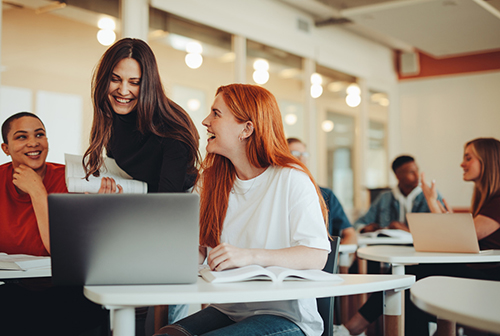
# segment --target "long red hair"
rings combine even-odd
[[[308,169],[296,158],[290,153],[286,140],[280,111],[275,97],[267,90],[257,85],[231,84],[217,88],[216,96],[221,94],[225,103],[238,122],[243,123],[250,121],[254,124],[254,131],[248,139],[246,146],[246,154],[251,164],[260,168],[266,168],[272,165],[277,166],[299,169],[306,173],[315,185],[326,226],[327,209],[320,191]],[[208,153],[201,166],[200,201],[200,245],[214,247],[220,243],[220,235],[227,210],[229,197],[236,175],[235,169],[231,161],[224,156]]]

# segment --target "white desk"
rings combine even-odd
[[[378,246],[369,246],[357,249],[357,253],[358,257],[373,261],[384,262],[392,264],[392,274],[405,274],[404,265],[411,265],[423,263],[479,263],[500,262],[500,250],[494,250],[486,254],[460,253],[443,253],[421,252],[416,252],[413,247],[405,246],[387,246],[382,245]]]
[[[399,238],[393,237],[364,237],[360,234],[358,237],[358,244],[360,247],[370,245],[405,245],[412,244],[414,239],[410,236],[406,237],[397,237]]]
[[[379,291],[383,291],[386,299],[385,311],[394,314],[393,307],[400,291],[410,287],[415,281],[414,276],[372,275],[342,275],[344,282],[286,281],[282,283],[276,283],[265,281],[256,281],[221,284],[210,284],[200,278],[196,284],[188,285],[138,286],[84,286],[84,294],[89,300],[105,306],[111,310],[110,318],[112,318],[113,336],[125,336],[134,335],[135,329],[134,325],[135,321],[134,307],[172,304],[219,303],[250,302],[285,300],[304,298],[340,296]]]
[[[405,274],[405,265],[413,265],[423,263],[477,263],[500,262],[500,250],[495,250],[487,254],[457,253],[442,253],[420,252],[416,252],[413,247],[405,246],[392,246],[375,245],[357,249],[357,257],[373,261],[390,263],[392,266],[392,273],[395,275],[401,275]],[[403,313],[398,315],[399,320],[399,333],[404,332],[404,319],[402,319]],[[404,297],[399,292],[400,298],[399,303],[401,308]]]
[[[418,281],[411,288],[411,299],[417,307],[439,318],[455,322],[490,332],[500,333],[500,282],[449,277],[433,276]]]
[[[16,279],[21,278],[28,278],[47,277],[51,277],[51,269],[52,268],[48,267],[46,268],[42,268],[32,269],[24,271],[12,271],[0,270],[0,280]]]

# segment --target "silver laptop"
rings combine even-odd
[[[53,194],[48,196],[53,284],[62,285],[108,285],[157,284],[183,284],[196,282],[198,269],[199,215],[199,195],[190,193],[157,193],[153,194]]]
[[[446,214],[424,213],[407,213],[407,219],[408,225],[413,238],[413,244],[416,251],[421,252],[444,252],[467,253],[480,253],[479,246],[472,216],[470,213],[450,213]]]

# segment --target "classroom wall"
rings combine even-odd
[[[500,140],[500,72],[491,72],[417,80],[408,80],[399,83],[401,119],[400,123],[401,135],[401,152],[408,153],[414,155],[422,171],[425,171],[428,180],[435,179],[439,190],[452,206],[469,206],[472,194],[473,183],[462,181],[462,170],[460,166],[463,153],[463,147],[466,142],[477,137],[494,137]]]

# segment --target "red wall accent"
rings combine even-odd
[[[419,56],[420,70],[419,74],[407,76],[401,74],[399,70],[399,59],[400,51],[396,51],[395,63],[398,74],[399,80],[415,79],[419,78],[449,75],[465,73],[491,71],[500,71],[500,50],[478,54],[450,57],[439,59],[433,57],[421,52],[418,52]]]

